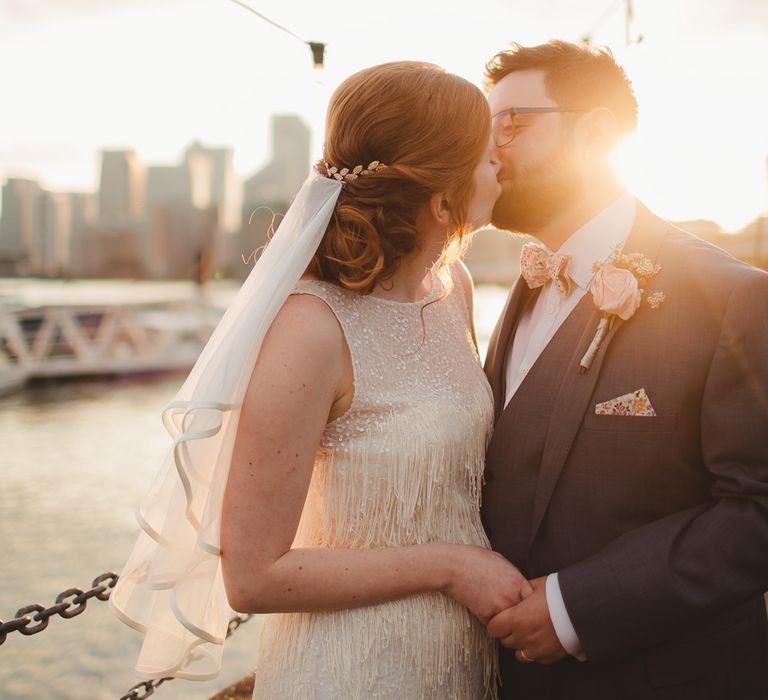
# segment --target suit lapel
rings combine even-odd
[[[506,360],[512,337],[522,310],[538,290],[531,291],[520,276],[511,291],[499,320],[490,338],[485,365],[485,371],[492,388],[494,400],[495,420],[497,421],[503,410],[506,391]]]
[[[592,396],[611,341],[624,323],[633,323],[632,317],[625,322],[617,317],[602,343],[589,370],[583,374],[579,370],[580,361],[592,341],[600,319],[600,314],[588,293],[578,304],[566,322],[582,323],[583,331],[567,364],[566,371],[554,404],[548,429],[534,501],[530,546],[535,538]],[[636,221],[624,247],[625,252],[641,252],[654,262],[663,238],[671,226],[654,215],[637,201]]]

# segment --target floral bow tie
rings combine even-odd
[[[570,293],[571,280],[566,270],[572,256],[555,253],[551,253],[539,245],[528,243],[523,248],[521,258],[521,273],[530,289],[534,289],[545,285],[550,282],[554,282],[559,295],[564,298]]]

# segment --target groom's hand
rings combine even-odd
[[[549,665],[567,656],[567,652],[560,643],[550,618],[546,597],[545,588],[546,576],[530,581],[533,591],[518,604],[498,613],[489,621],[487,628],[489,635],[500,640],[502,645],[516,650],[516,658],[522,662],[534,661],[541,664]]]

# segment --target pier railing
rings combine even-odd
[[[221,312],[215,308],[185,304],[137,304],[130,305],[47,306],[0,312],[0,394],[4,376],[6,383],[22,384],[29,378],[123,373],[190,368],[220,318]]]

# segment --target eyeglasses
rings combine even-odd
[[[583,111],[559,107],[522,107],[518,108],[512,107],[497,113],[492,116],[492,131],[495,147],[500,148],[507,146],[515,139],[516,131],[515,116],[521,114],[565,113]]]

